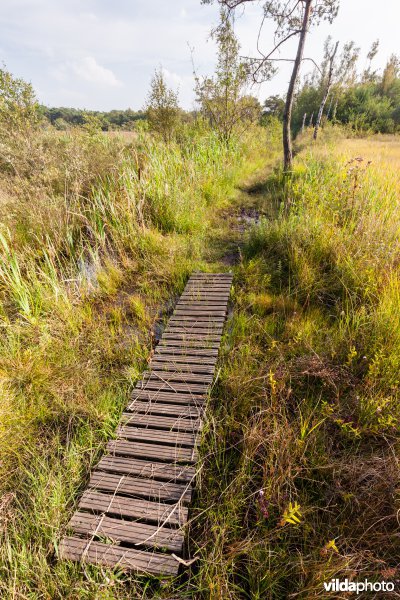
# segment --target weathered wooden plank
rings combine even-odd
[[[149,369],[138,382],[117,429],[117,439],[110,441],[107,446],[108,454],[103,457],[92,474],[88,488],[82,496],[78,511],[71,520],[70,528],[85,539],[71,536],[64,538],[60,547],[62,557],[136,570],[153,574],[176,574],[179,562],[172,559],[171,552],[182,552],[183,533],[175,528],[186,523],[188,514],[185,506],[190,500],[197,456],[197,449],[208,390],[211,386],[229,300],[232,274],[206,274],[196,271],[189,280],[149,364]],[[145,550],[132,549],[133,544],[142,546]],[[154,552],[161,547],[167,554]]]
[[[195,348],[197,347],[188,348],[185,346],[171,346],[170,354],[187,354],[193,356],[204,356],[208,357],[213,356],[218,357],[218,348]],[[168,344],[160,342],[154,352],[154,356],[161,353],[169,353],[168,348]]]
[[[172,381],[187,382],[212,383],[213,379],[212,375],[209,375],[202,373],[185,372],[177,370],[165,371],[161,372],[152,370],[153,371],[143,372],[143,380],[146,381],[152,380],[157,381],[170,382]]]
[[[145,443],[130,441],[126,441],[122,439],[119,439],[108,442],[107,447],[108,452],[114,456],[125,456],[140,457],[161,460],[159,461],[182,462],[192,463],[196,461],[197,454],[196,449],[178,446],[169,446],[157,444]]]
[[[224,317],[226,313],[224,309],[209,309],[205,307],[192,307],[194,308],[186,307],[177,307],[172,314],[175,316],[193,316],[191,317],[202,316],[204,315],[208,317],[214,316],[217,317]]]
[[[181,331],[176,331],[173,327],[167,330],[169,331],[165,331],[163,336],[163,340],[194,340],[218,342],[220,341],[222,334],[208,329],[203,329],[200,331],[196,331],[194,332],[188,329]]]
[[[189,285],[197,284],[202,286],[207,285],[231,285],[231,280],[225,279],[227,278],[190,278],[188,282],[186,287],[191,286]]]
[[[211,302],[213,303],[198,302],[195,300],[189,301],[191,300],[181,300],[176,304],[176,308],[200,308],[211,312],[214,310],[219,310],[226,311],[226,302]]]
[[[114,567],[136,571],[146,574],[159,575],[168,575],[173,576],[177,575],[179,564],[171,554],[166,554],[133,549],[129,548],[92,541],[88,544],[88,540],[75,537],[65,537],[61,542],[59,546],[59,552],[60,558],[84,562],[101,565],[113,568]]]
[[[195,272],[190,275],[189,281],[196,279],[209,279],[213,281],[216,280],[221,279],[225,279],[229,281],[232,281],[233,275],[232,273],[213,273],[199,272]]]
[[[201,334],[197,333],[183,332],[166,332],[163,336],[163,340],[167,340],[182,341],[184,342],[189,341],[203,341],[207,343],[210,342],[219,342],[221,338],[220,334],[215,335],[215,334],[204,332]]]
[[[164,444],[169,447],[180,448],[182,445],[191,448],[196,445],[196,440],[197,436],[193,433],[187,433],[180,431],[176,431],[160,429],[151,429],[148,427],[135,427],[128,425],[118,425],[117,432],[118,437],[126,440],[154,442],[156,444]]]
[[[208,281],[210,282],[205,281],[201,282],[202,281],[190,281],[185,288],[185,291],[192,291],[193,289],[200,290],[206,290],[204,291],[210,290],[227,292],[230,291],[231,284],[228,282],[216,282]]]
[[[167,404],[171,403],[192,406],[198,406],[203,407],[207,401],[207,396],[205,395],[192,394],[183,392],[175,392],[168,390],[142,390],[134,389],[130,398],[132,403],[138,400],[152,401],[165,403]]]
[[[157,414],[165,416],[171,415],[183,418],[198,419],[203,415],[204,409],[200,406],[176,404],[167,404],[155,401],[150,401],[148,402],[136,400],[128,405],[127,409],[133,413],[142,413],[148,415]]]
[[[209,386],[205,382],[204,384],[198,383],[193,383],[185,382],[187,383],[175,382],[168,382],[156,379],[158,380],[148,380],[144,382],[139,382],[138,386],[141,385],[143,389],[159,391],[184,392],[194,394],[199,394],[204,395],[207,391]]]
[[[190,324],[186,325],[181,323],[171,324],[165,329],[164,334],[173,334],[180,333],[185,334],[187,333],[203,335],[218,335],[221,337],[223,330],[222,326],[216,326],[212,323],[208,324],[196,324],[192,325]]]
[[[174,504],[170,504],[120,496],[113,494],[107,494],[90,490],[84,492],[79,504],[79,510],[89,510],[135,519],[139,519],[165,525],[165,524],[182,526],[186,522],[188,514],[188,509],[179,503]]]
[[[231,292],[218,292],[203,290],[202,291],[190,290],[191,291],[185,292],[181,295],[180,299],[193,299],[196,301],[205,301],[210,300],[211,302],[215,300],[224,300],[224,303],[228,301]]]
[[[144,434],[140,433],[144,428],[149,434],[153,432],[152,429],[165,429],[169,432],[177,431],[178,432],[197,432],[201,426],[202,422],[198,415],[196,418],[174,416],[160,415],[154,415],[146,413],[143,414],[134,412],[124,412],[122,415],[121,420],[125,425],[129,425],[140,428],[137,434],[141,438]],[[134,435],[132,431],[130,435]]]
[[[151,479],[146,479],[96,470],[92,472],[88,488],[102,491],[115,492],[116,489],[121,494],[160,500],[188,503],[190,502],[192,489],[190,485],[173,483]]]
[[[146,478],[152,478],[169,482],[183,482],[187,483],[192,481],[195,475],[195,470],[193,466],[189,465],[170,464],[161,462],[137,459],[106,455],[100,461],[97,467],[100,470],[121,474],[140,476]]]
[[[214,373],[214,365],[201,364],[179,363],[175,361],[165,361],[151,360],[150,366],[153,371],[160,371],[161,373],[165,371],[175,371],[183,373],[187,372],[191,373],[212,374]]]
[[[178,323],[183,324],[186,326],[189,324],[197,324],[203,323],[207,324],[214,323],[219,325],[223,325],[225,321],[225,317],[218,317],[207,315],[199,315],[195,316],[185,315],[177,316],[171,315],[169,320],[169,324]]]
[[[181,364],[185,364],[197,366],[205,365],[214,368],[217,361],[217,355],[209,356],[184,355],[176,354],[170,354],[166,352],[159,353],[156,351],[151,361],[150,366],[155,362],[160,363],[165,363],[170,362],[177,366],[177,367]]]
[[[120,542],[155,548],[164,548],[174,552],[181,552],[184,539],[183,533],[179,530],[142,523],[123,520],[101,515],[95,515],[83,512],[76,512],[69,523],[69,528],[82,535],[106,538],[109,542],[120,543]]]
[[[204,339],[194,340],[186,339],[182,340],[166,339],[162,339],[160,342],[158,347],[166,347],[188,349],[205,348],[206,350],[211,349],[218,350],[220,343],[209,340]]]

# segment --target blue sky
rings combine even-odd
[[[217,23],[218,6],[201,5],[198,0],[0,0],[0,58],[14,74],[31,81],[41,102],[53,106],[66,106],[102,110],[130,107],[137,110],[143,106],[150,80],[155,67],[162,65],[169,84],[179,90],[181,104],[189,110],[193,105],[193,80],[189,45],[194,48],[196,67],[200,73],[211,73],[215,62],[215,47],[208,37],[211,27]],[[325,24],[312,31],[307,43],[306,54],[319,60],[324,40],[329,34],[343,42],[353,39],[366,53],[372,41],[379,38],[382,45],[376,61],[376,67],[382,67],[392,52],[400,52],[398,25],[400,21],[400,0],[384,0],[379,4],[385,10],[378,10],[376,0],[342,0],[339,16],[332,26]],[[259,8],[255,2],[235,23],[244,54],[252,53],[260,16]],[[252,90],[262,100],[268,95],[284,92],[290,73],[289,67],[285,63],[274,79]],[[263,29],[262,44],[267,50],[272,44],[272,29],[268,26]],[[293,55],[293,46],[289,47],[280,55],[284,57]],[[309,68],[304,64],[303,73]]]

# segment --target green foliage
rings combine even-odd
[[[263,105],[263,117],[268,117],[273,116],[282,121],[285,107],[285,100],[281,96],[277,95],[272,96],[268,97],[265,101]]]
[[[33,131],[38,127],[40,120],[40,115],[34,91],[31,85],[23,80],[15,77],[3,67],[0,71],[0,168],[19,173],[30,161],[34,162],[35,158]]]
[[[178,94],[173,90],[168,88],[162,68],[160,67],[154,73],[150,86],[150,91],[146,103],[146,114],[151,129],[160,135],[167,142],[173,138],[179,121],[180,111],[178,103]]]
[[[142,111],[134,111],[130,109],[124,110],[113,110],[108,112],[94,111],[89,111],[72,108],[58,107],[60,108],[51,108],[41,105],[40,110],[41,114],[53,125],[58,129],[64,130],[69,126],[80,126],[84,124],[89,116],[95,117],[99,119],[102,131],[117,130],[121,130],[128,131],[133,130],[138,122],[145,119],[145,113]]]
[[[225,10],[221,10],[219,26],[215,29],[212,35],[216,41],[218,50],[218,57],[215,75],[211,77],[200,78],[195,72],[195,88],[197,99],[202,113],[217,133],[220,139],[229,144],[234,135],[239,135],[244,132],[248,125],[259,120],[261,112],[259,101],[245,93],[249,80],[248,68],[245,62],[240,59],[239,52],[240,47],[234,32],[230,17]]]
[[[22,78],[15,78],[4,66],[0,71],[0,122],[2,129],[6,125],[13,130],[17,131],[24,130],[38,122],[39,118],[38,106],[35,94],[31,84],[27,83]]]
[[[358,55],[358,49],[353,48],[350,44],[345,45],[340,62],[337,69],[336,78],[326,108],[325,122],[328,118],[334,123],[343,124],[357,132],[386,133],[394,133],[400,130],[400,116],[399,111],[400,97],[399,59],[394,55],[389,60],[381,77],[371,71],[367,76],[364,72],[358,81],[354,70]],[[305,112],[308,116],[306,123],[312,114],[316,115],[322,96],[322,92],[319,80],[315,78],[306,81],[297,97],[293,117],[293,130],[296,134],[300,131]]]

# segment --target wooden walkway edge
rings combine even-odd
[[[106,452],[91,475],[90,481],[68,526],[70,534],[62,539],[59,549],[60,558],[122,568],[153,575],[177,575],[184,542],[184,528],[188,518],[188,509],[196,474],[197,446],[202,425],[206,400],[212,382],[225,319],[233,275],[226,273],[211,274],[195,272],[190,278],[178,302],[152,358],[149,369],[137,384],[127,408],[123,414],[114,439],[108,443]]]

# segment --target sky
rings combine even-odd
[[[143,108],[152,75],[156,67],[162,66],[168,85],[179,91],[180,104],[186,109],[192,109],[194,105],[191,47],[197,72],[204,75],[213,73],[216,55],[214,43],[209,38],[209,32],[218,20],[218,5],[201,5],[200,0],[0,0],[0,59],[13,74],[31,82],[40,102],[49,106],[64,106],[97,110],[105,110],[130,108],[137,110]],[[374,64],[376,68],[382,68],[391,53],[400,53],[399,31],[400,0],[381,0],[378,10],[376,0],[341,0],[339,15],[332,25],[325,23],[311,31],[306,44],[305,55],[321,60],[324,39],[329,35],[343,43],[353,39],[362,50],[360,67],[364,66],[365,56],[374,40],[380,39],[380,49]],[[254,55],[256,38],[260,21],[260,5],[255,2],[248,4],[246,10],[236,17],[235,27],[244,55]],[[250,90],[262,101],[271,94],[284,94],[290,75],[290,63],[283,62],[279,72],[273,79]],[[263,30],[260,40],[262,49],[271,49],[273,28],[267,24]],[[289,45],[280,54],[281,58],[293,57],[294,45]],[[311,63],[304,62],[302,75],[311,69]]]

